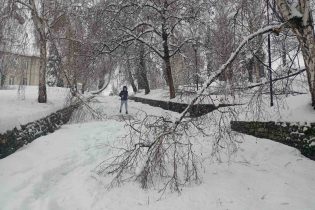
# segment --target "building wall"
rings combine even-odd
[[[20,55],[8,53],[1,53],[0,51],[0,69],[2,69],[2,74],[5,78],[4,80],[4,84],[5,86],[10,85],[38,85],[39,81],[39,64],[40,58],[35,56],[30,56]]]

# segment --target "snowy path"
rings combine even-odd
[[[106,146],[125,134],[124,123],[116,120],[118,98],[110,97],[97,98],[104,108],[104,112],[109,116],[113,116],[111,120],[100,122],[66,125],[54,133],[37,139],[14,154],[0,161],[0,210],[65,210],[138,209],[194,209],[265,210],[297,210],[315,210],[315,204],[315,162],[302,157],[297,150],[268,140],[258,139],[246,136],[238,154],[230,163],[214,163],[210,165],[206,165],[202,174],[204,179],[202,184],[184,188],[182,194],[167,194],[161,201],[157,201],[160,195],[154,190],[143,191],[136,183],[127,184],[109,191],[104,188],[103,183],[107,182],[108,178],[98,177],[92,170],[111,153],[111,148]],[[150,113],[160,114],[166,111],[130,101],[130,113],[135,113],[139,110],[145,110]]]

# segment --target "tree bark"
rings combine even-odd
[[[168,37],[167,32],[163,24],[162,29],[163,27],[162,32],[163,45],[164,55],[163,59],[165,63],[165,71],[167,79],[167,82],[169,86],[170,99],[175,98],[176,94],[175,93],[175,89],[173,80],[171,67],[170,56],[168,42]]]
[[[285,39],[284,39],[281,44],[281,49],[282,47],[281,51],[282,57],[281,55],[282,59],[282,65],[284,68],[287,64],[287,53]]]
[[[105,77],[107,70],[105,66],[100,70],[102,71],[99,71],[98,78],[98,90],[102,89],[105,83]]]
[[[38,11],[36,7],[35,2],[34,0],[29,0],[29,3],[32,9],[31,12],[32,20],[34,24],[38,37],[39,44],[40,50],[40,62],[39,77],[38,102],[41,103],[46,103],[47,101],[46,80],[46,74],[47,54],[47,40],[45,26],[44,20],[39,16]]]
[[[207,50],[206,54],[207,66],[206,65],[207,71],[207,75],[209,78],[213,70],[214,65],[213,60],[213,49],[212,45],[213,45],[211,37],[211,32],[210,25],[208,25],[207,28],[206,36],[205,41],[205,46]]]
[[[47,61],[46,60],[47,56],[46,47],[46,40],[41,40],[40,43],[40,61],[39,78],[39,84],[38,101],[40,103],[46,103],[47,101],[46,81],[46,65]]]
[[[105,81],[103,78],[100,78],[98,84],[98,88],[99,90],[102,89],[103,85],[104,87]]]
[[[288,21],[290,26],[292,30],[296,36],[301,46],[302,53],[306,69],[311,97],[312,106],[315,108],[315,42],[314,29],[311,11],[310,6],[310,0],[299,0],[299,10],[303,17],[292,17],[293,12],[291,10],[289,3],[285,0],[276,0],[278,8],[279,8],[280,12],[286,21]]]
[[[129,58],[127,55],[127,69],[128,79],[132,87],[134,93],[136,93],[138,91],[133,77],[132,75],[130,61],[129,62]]]
[[[145,47],[143,43],[140,43],[139,58],[139,64],[138,81],[139,89],[145,89],[145,94],[149,94],[150,93],[150,89],[149,84],[147,77],[147,73],[145,61]]]

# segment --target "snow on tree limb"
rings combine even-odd
[[[296,72],[292,74],[289,74],[285,76],[279,77],[277,77],[271,80],[273,81],[270,82],[274,82],[285,79],[296,76],[300,74],[301,74],[306,71],[305,67],[304,69],[301,69]],[[249,89],[261,86],[266,85],[270,83],[269,79],[268,81],[259,83],[254,85],[249,86],[241,88],[238,88],[242,90],[243,89]]]
[[[241,42],[236,50],[232,53],[227,61],[217,70],[213,76],[212,76],[205,82],[206,84],[203,88],[198,91],[197,95],[190,103],[185,110],[181,113],[179,118],[175,121],[173,122],[174,126],[174,130],[176,129],[178,125],[183,119],[187,114],[189,110],[196,102],[208,87],[221,75],[224,71],[235,59],[245,45],[250,41],[259,35],[266,33],[271,32],[284,26],[287,23],[284,23],[276,25],[271,25],[260,29],[254,33],[244,38],[242,42]]]
[[[160,50],[156,48],[156,47],[149,43],[145,40],[142,38],[140,37],[147,33],[154,31],[152,30],[147,30],[144,32],[139,35],[141,36],[138,36],[134,34],[128,29],[120,29],[125,32],[133,38],[138,41],[144,44],[154,51],[159,57],[163,58],[164,56],[161,52],[160,54]]]

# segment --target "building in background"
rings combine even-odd
[[[39,72],[40,58],[36,56],[31,56],[0,51],[0,87],[11,85],[38,85],[39,79]]]

